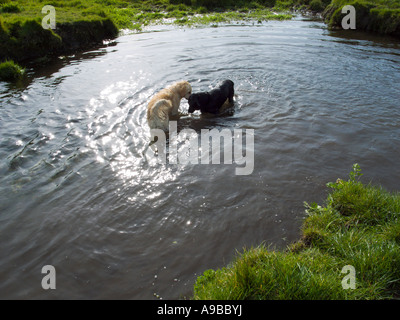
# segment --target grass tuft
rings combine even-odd
[[[0,12],[3,13],[17,13],[21,12],[21,11],[20,7],[16,4],[10,3],[5,3],[0,6]]]
[[[21,67],[13,61],[12,60],[8,60],[0,64],[0,81],[13,81],[21,78],[25,72],[25,69]]]

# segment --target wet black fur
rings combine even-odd
[[[189,108],[188,112],[192,113],[197,110],[199,110],[203,113],[209,113],[218,114],[221,107],[227,99],[229,99],[229,103],[233,104],[234,88],[234,83],[230,80],[224,80],[220,85],[220,86],[208,92],[193,93],[189,98]]]

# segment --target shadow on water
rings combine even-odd
[[[197,133],[201,133],[201,129],[213,129],[215,128],[220,130],[224,128],[231,128],[239,125],[240,121],[237,117],[233,117],[238,111],[239,113],[238,106],[237,102],[231,107],[228,102],[225,104],[217,115],[206,113],[201,115],[199,111],[192,114],[184,114],[180,117],[177,128],[179,132],[184,129],[194,129]]]
[[[393,49],[400,49],[400,42],[398,38],[388,35],[383,35],[375,33],[355,30],[331,30],[327,32],[330,36],[338,39],[328,41],[334,41],[338,43],[353,45],[359,45],[371,47],[379,47]],[[391,52],[391,54],[399,54],[395,52]]]
[[[106,44],[94,47],[89,51],[80,51],[75,53],[75,54],[57,57],[46,58],[46,57],[32,61],[26,61],[24,65],[26,72],[22,78],[14,82],[4,83],[5,86],[10,90],[25,90],[35,79],[40,78],[46,79],[51,77],[65,67],[72,64],[78,64],[83,61],[97,58],[105,55],[109,52],[108,47],[113,47],[117,45],[117,40]]]

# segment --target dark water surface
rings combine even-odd
[[[190,296],[196,276],[209,268],[221,267],[230,262],[237,250],[263,243],[281,248],[298,238],[304,212],[303,201],[323,203],[328,191],[325,183],[346,177],[354,162],[360,164],[366,178],[391,190],[400,190],[400,43],[393,39],[364,35],[329,32],[321,22],[295,20],[283,22],[270,22],[257,26],[232,25],[215,28],[179,29],[122,36],[113,45],[65,59],[31,73],[22,88],[0,82],[0,298],[125,299],[182,298]],[[227,78],[234,80],[236,90],[235,111],[233,115],[212,119],[196,116],[183,118],[179,125],[187,128],[254,129],[255,143],[254,173],[247,176],[235,176],[235,165],[170,165],[150,166],[142,157],[149,138],[145,106],[154,93],[177,80],[186,79],[191,82],[194,92],[206,90]],[[56,290],[42,290],[43,265],[53,265],[56,270]],[[183,100],[180,109],[187,110],[187,101]]]

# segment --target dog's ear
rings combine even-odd
[[[187,100],[189,99],[192,94],[192,89],[191,85],[187,82],[186,87],[186,92],[184,96]]]

